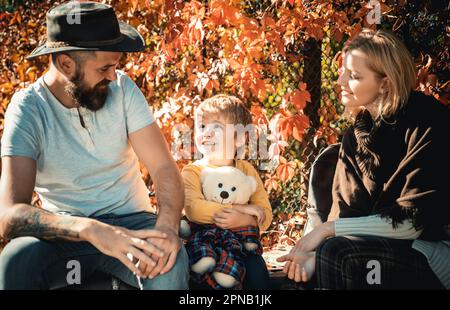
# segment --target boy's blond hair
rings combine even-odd
[[[223,94],[219,94],[205,100],[198,106],[195,114],[196,120],[198,116],[205,117],[219,117],[224,119],[228,122],[235,125],[242,124],[244,127],[252,123],[252,117],[250,111],[248,110],[240,99],[234,96]]]

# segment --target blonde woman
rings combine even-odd
[[[393,34],[383,31],[363,30],[343,51],[343,61],[338,82],[346,112],[353,120],[353,124],[344,135],[340,148],[332,188],[332,203],[327,222],[318,225],[298,242],[290,254],[280,257],[278,261],[286,261],[285,270],[289,278],[299,282],[304,282],[314,279],[316,287],[324,289],[354,289],[377,288],[389,289],[410,288],[450,288],[450,245],[448,231],[450,198],[448,194],[450,170],[445,151],[449,133],[450,111],[433,98],[414,91],[416,84],[416,76],[411,56],[403,44]]]

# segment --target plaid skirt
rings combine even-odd
[[[191,279],[197,283],[205,283],[215,289],[224,289],[215,280],[212,276],[213,272],[220,272],[234,277],[238,282],[234,289],[241,289],[245,273],[244,259],[249,253],[262,255],[262,247],[259,238],[259,230],[254,227],[245,227],[237,229],[221,229],[214,225],[199,225],[191,223],[191,228],[192,234],[187,241],[185,246],[189,256],[190,267],[204,257],[212,257],[216,261],[216,265],[213,271],[205,273],[201,275],[191,271]],[[253,251],[249,252],[243,247],[246,242],[257,244],[257,248]]]
[[[413,240],[402,240],[371,236],[346,236],[331,238],[322,243],[316,251],[316,287],[320,289],[346,289],[350,290],[365,289],[441,289],[444,288],[429,266],[425,256],[411,247]]]

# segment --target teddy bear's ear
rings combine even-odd
[[[215,171],[211,168],[206,167],[202,169],[201,174],[201,183],[204,183],[206,178],[210,172]]]
[[[256,191],[257,185],[256,179],[252,176],[247,176],[248,181],[251,189],[252,194]]]

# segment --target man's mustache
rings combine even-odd
[[[107,86],[109,85],[111,81],[106,79],[100,82],[96,85],[96,89],[98,87]]]

